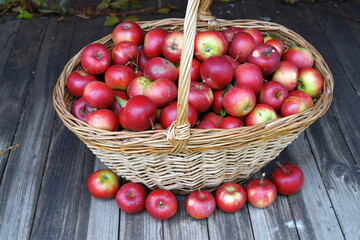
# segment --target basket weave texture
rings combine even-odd
[[[53,93],[53,103],[58,115],[68,129],[84,142],[101,161],[120,176],[134,182],[142,183],[151,189],[158,188],[167,189],[175,193],[185,194],[197,189],[203,189],[212,190],[221,183],[233,181],[240,182],[245,181],[260,169],[279,155],[281,151],[295,139],[310,125],[326,112],[332,102],[334,81],[330,70],[324,59],[315,48],[297,33],[285,27],[275,23],[246,19],[228,21],[214,18],[209,11],[211,0],[189,0],[185,17],[184,19],[171,18],[161,20],[136,22],[143,28],[145,32],[155,28],[163,28],[169,31],[178,30],[184,31],[184,43],[180,66],[178,94],[178,109],[177,119],[168,130],[151,130],[140,132],[122,131],[112,132],[96,129],[74,117],[70,112],[71,103],[75,100],[67,90],[65,85],[67,77],[72,71],[81,68],[80,61],[82,49],[66,64],[58,80]],[[254,28],[264,32],[272,32],[281,37],[286,46],[300,46],[308,48],[315,57],[314,67],[322,74],[324,81],[324,89],[316,104],[308,110],[302,113],[270,121],[255,126],[230,129],[208,129],[204,130],[190,128],[187,119],[187,106],[190,81],[191,59],[193,58],[194,40],[196,32],[209,30],[222,30],[233,26],[245,28]],[[110,34],[95,42],[104,44],[110,49],[114,46]]]

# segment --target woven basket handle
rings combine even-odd
[[[202,0],[200,6],[200,0],[189,0],[187,6],[184,21],[184,43],[180,63],[178,87],[177,117],[176,119],[169,128],[167,134],[167,139],[173,147],[172,152],[176,153],[184,151],[189,153],[189,151],[186,147],[186,143],[190,136],[190,125],[188,119],[188,100],[191,78],[191,68],[194,51],[194,41],[196,33],[196,25],[198,18],[198,12],[199,14],[199,20],[204,21],[208,21],[209,29],[216,25],[215,18],[211,16],[209,9],[212,2],[212,0]]]

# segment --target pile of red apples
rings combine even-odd
[[[323,79],[321,73],[313,67],[315,58],[309,49],[298,46],[286,47],[283,41],[266,33],[253,28],[245,29],[237,27],[230,27],[221,31],[203,31],[196,34],[194,42],[194,54],[191,65],[191,79],[188,102],[188,119],[191,127],[204,129],[219,128],[225,129],[256,125],[271,120],[299,113],[311,108],[323,90]],[[140,131],[151,129],[166,129],[176,120],[178,95],[179,65],[185,36],[182,31],[168,31],[159,27],[146,32],[135,22],[122,22],[114,28],[112,33],[113,49],[99,43],[91,43],[81,51],[81,70],[75,70],[68,75],[66,82],[67,89],[75,98],[70,111],[77,118],[96,128],[111,131],[125,130]]]

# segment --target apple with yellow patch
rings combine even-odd
[[[273,183],[269,180],[265,178],[265,174],[263,173],[261,177],[256,179],[251,180],[248,184],[246,190],[249,203],[255,207],[260,208],[266,208],[273,204],[273,203],[276,199],[277,195],[277,190],[275,184]]]
[[[216,204],[218,208],[225,212],[234,212],[238,211],[245,205],[247,198],[245,189],[240,185],[236,183],[230,182],[229,183],[225,183],[220,186],[216,189],[215,196]]]

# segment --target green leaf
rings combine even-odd
[[[131,15],[132,16],[128,16],[122,21],[125,22],[135,22],[139,21],[139,18],[135,16]]]
[[[17,18],[24,19],[30,19],[34,18],[33,14],[32,14],[26,10],[22,10],[17,17]]]
[[[221,108],[220,112],[220,116],[225,117],[227,114],[226,110],[223,108]]]
[[[47,5],[46,1],[42,0],[32,0],[32,1],[35,5],[43,7],[47,7]]]
[[[157,13],[162,14],[168,14],[170,12],[170,8],[160,8],[162,9],[158,9],[157,12]]]
[[[41,13],[56,13],[56,11],[52,9],[46,9],[40,8],[37,10]]]
[[[23,11],[22,7],[20,6],[18,6],[11,9],[13,12],[21,13],[19,12]]]
[[[120,9],[125,10],[129,8],[130,4],[129,5],[129,0],[118,0],[116,1],[115,1],[111,3],[111,7],[115,9]]]
[[[101,2],[101,3],[97,5],[96,10],[103,10],[109,8],[110,4],[106,2],[102,1],[104,2]]]
[[[142,8],[142,5],[140,1],[138,0],[130,0],[131,4],[132,7],[137,8]]]
[[[224,96],[228,90],[229,90],[234,87],[232,84],[229,84],[222,93],[222,97],[224,97]]]
[[[110,17],[109,15],[105,21],[104,21],[103,25],[106,26],[113,26],[120,22],[120,19],[115,15],[110,15]]]
[[[168,4],[169,9],[172,10],[178,10],[181,8],[179,6]]]
[[[128,101],[123,99],[118,96],[115,96],[116,101],[122,106],[120,107],[123,107],[124,108]]]

